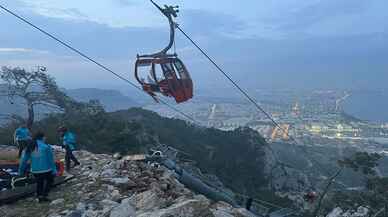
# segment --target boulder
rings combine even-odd
[[[62,198],[54,200],[50,203],[50,206],[57,206],[64,203],[66,201]]]
[[[113,177],[117,174],[117,170],[110,168],[106,169],[101,172],[101,177]]]
[[[91,178],[97,178],[100,174],[97,172],[88,172],[83,175],[86,175]]]
[[[247,210],[243,208],[237,208],[239,209],[234,209],[233,216],[238,217],[255,217],[257,216]]]
[[[233,212],[229,210],[217,209],[213,210],[215,209],[211,210],[211,211],[214,216],[215,217],[234,217],[233,213],[231,213]]]
[[[117,190],[113,190],[110,195],[110,196],[113,201],[117,201],[120,200],[121,196],[120,192]]]
[[[114,159],[119,160],[123,157],[122,156],[120,153],[115,153],[113,156]]]
[[[53,214],[49,215],[46,217],[63,217],[61,215]]]
[[[135,209],[131,203],[129,198],[125,199],[124,199],[119,206],[116,206],[110,213],[110,217],[134,217],[136,216],[136,212]]]
[[[209,201],[207,200],[202,201],[204,200],[190,199],[192,200],[188,200],[178,203],[174,204],[168,208],[162,209],[152,212],[143,213],[138,215],[138,217],[168,217],[172,216],[187,217],[209,216],[214,216],[211,212],[209,208]]]
[[[115,187],[111,185],[106,185],[107,190],[110,191],[114,191],[115,189]]]
[[[326,216],[329,217],[338,217],[342,216],[343,210],[340,208],[338,207],[334,209],[333,208],[332,212],[331,212]]]
[[[85,211],[82,215],[82,217],[98,217],[102,216],[100,212],[98,211],[89,210]]]
[[[113,183],[115,185],[120,185],[125,184],[129,182],[129,178],[127,177],[120,177],[116,178],[111,178],[109,181]]]
[[[68,209],[62,211],[59,213],[62,217],[64,214],[64,216],[68,214],[70,211],[71,210],[66,210]]]
[[[86,204],[81,202],[79,202],[76,207],[77,210],[84,211],[86,210]]]
[[[216,217],[255,217],[257,216],[253,214],[247,210],[242,208],[237,208],[237,209],[231,206],[231,205],[224,202],[219,202],[215,204],[211,210],[212,214]]]
[[[165,205],[166,200],[159,195],[163,194],[160,190],[156,188],[153,188],[149,190],[144,192],[133,195],[130,199],[131,203],[135,206],[137,210],[141,210],[144,212],[156,210]]]
[[[117,178],[105,179],[106,182],[110,183],[116,187],[118,187],[122,189],[127,189],[125,190],[131,189],[137,186],[137,183],[134,182],[127,177],[119,177]]]
[[[79,210],[75,210],[66,215],[66,217],[83,217],[83,212]]]
[[[105,199],[101,201],[100,204],[103,208],[102,211],[103,213],[107,213],[115,207],[116,207],[120,204],[116,202],[111,200]]]
[[[329,217],[365,217],[369,216],[368,213],[369,213],[369,209],[361,206],[362,207],[358,207],[357,210],[349,210],[345,212],[345,211],[338,207],[336,208],[326,216]]]

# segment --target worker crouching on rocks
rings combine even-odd
[[[31,172],[34,176],[37,184],[36,192],[38,201],[41,202],[49,202],[48,194],[53,183],[54,178],[57,172],[54,157],[53,151],[50,145],[45,142],[45,136],[41,131],[34,135],[31,145],[26,148],[22,153],[22,155],[19,166],[19,175],[24,176],[26,172],[27,161],[31,161]]]
[[[74,155],[73,152],[75,149],[76,144],[76,140],[75,135],[66,128],[67,127],[62,126],[58,128],[58,132],[62,140],[62,146],[65,150],[65,159],[66,171],[70,171],[71,165],[71,161],[73,161],[75,165],[73,166],[77,166],[81,164],[79,162],[77,159]]]

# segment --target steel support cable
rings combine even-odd
[[[138,86],[134,83],[114,71],[108,67],[100,63],[96,60],[90,57],[84,53],[70,45],[69,43],[65,42],[52,34],[44,30],[21,16],[10,10],[2,5],[0,5],[1,9],[15,17],[21,21],[27,24],[45,35],[59,43],[65,47],[76,53],[90,62],[94,63],[94,64],[108,72],[112,74],[116,77],[131,85],[131,86],[144,93],[144,91]],[[191,121],[198,124],[198,122],[193,118],[187,114],[174,107],[163,100],[162,99],[158,99],[161,103],[168,107],[172,110],[178,113],[186,118]]]
[[[216,63],[214,59],[207,54],[189,35],[178,25],[176,27],[193,45],[211,62],[217,69],[217,70],[221,72],[245,98],[250,102],[261,112],[272,122],[274,126],[280,129],[283,133],[287,135],[289,139],[293,141],[298,148],[298,143],[296,139],[290,135],[287,131],[276,122],[271,115],[267,112],[249,95],[247,91],[240,87],[240,85],[232,79],[232,77]],[[322,167],[320,167],[318,162],[313,159],[309,159],[315,162],[319,168],[319,169],[328,174],[330,174],[327,170]],[[308,155],[307,151],[300,147],[303,153],[304,152],[306,156]]]

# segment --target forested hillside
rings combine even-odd
[[[145,153],[156,144],[167,144],[185,153],[185,157],[197,162],[197,166],[204,172],[217,175],[224,183],[228,187],[239,192],[256,192],[260,189],[267,188],[269,185],[264,173],[265,159],[264,146],[268,144],[258,133],[248,128],[240,128],[233,131],[223,131],[211,128],[199,127],[181,120],[165,118],[155,113],[141,109],[135,108],[131,109],[110,113],[101,112],[93,115],[52,115],[47,118],[36,123],[35,130],[39,129],[46,132],[49,143],[55,144],[59,141],[56,132],[57,127],[64,124],[78,135],[79,149],[85,149],[97,153],[110,153],[119,152],[127,154]],[[9,145],[12,141],[12,132],[16,125],[10,125],[0,130],[0,143]]]

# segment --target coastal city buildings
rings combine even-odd
[[[225,103],[219,102],[212,103],[208,101],[204,102],[200,100],[196,102],[185,104],[179,108],[194,116],[202,125],[228,131],[241,127],[250,127],[258,132],[269,141],[289,141],[291,137],[301,139],[309,137],[316,140],[323,139],[332,139],[335,141],[344,141],[354,143],[358,141],[377,142],[388,144],[388,123],[376,123],[369,121],[360,120],[345,113],[340,105],[351,95],[347,92],[325,91],[316,91],[309,94],[302,95],[289,93],[273,95],[268,94],[265,96],[271,100],[266,99],[261,102],[263,109],[268,112],[281,127],[275,127],[272,121],[267,118],[264,114],[260,113],[252,106],[245,102],[238,101]],[[149,107],[165,116],[173,117],[175,114],[163,109],[154,107]]]

